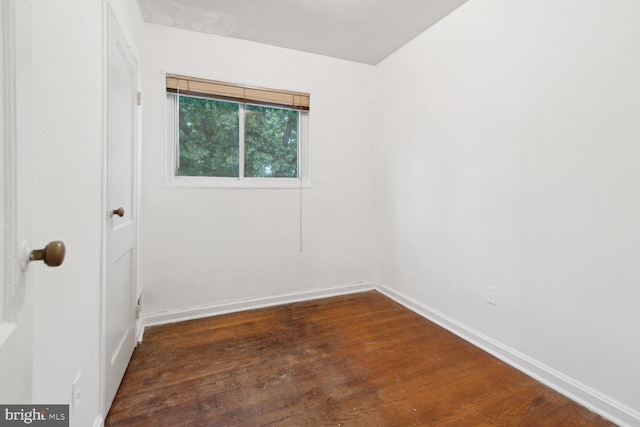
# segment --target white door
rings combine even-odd
[[[28,153],[30,145],[29,127],[30,95],[30,65],[28,8],[24,2],[13,0],[0,0],[0,110],[0,181],[3,189],[0,198],[0,234],[2,238],[0,249],[0,274],[2,278],[0,291],[0,404],[23,404],[32,402],[33,340],[33,286],[26,262],[31,231],[32,186],[33,182]],[[54,269],[49,274],[56,274]]]
[[[137,227],[136,178],[137,145],[136,140],[137,84],[137,63],[130,50],[110,7],[108,17],[107,110],[107,171],[106,268],[105,295],[104,301],[106,350],[105,365],[105,413],[108,412],[135,347],[136,302],[136,231]]]

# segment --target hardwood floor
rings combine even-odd
[[[106,426],[434,426],[500,425],[505,426],[607,426],[609,422],[380,294],[373,291],[363,293],[275,307],[150,328],[146,331],[144,342],[136,349],[106,422]]]

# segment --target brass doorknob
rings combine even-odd
[[[123,217],[125,213],[125,211],[123,207],[119,207],[121,208],[115,209],[111,212],[111,216],[117,215],[121,217]]]
[[[42,260],[47,266],[54,267],[60,266],[63,262],[65,257],[65,244],[61,241],[54,241],[46,245],[44,249],[34,250],[31,251],[29,261],[37,261]]]

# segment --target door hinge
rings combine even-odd
[[[141,104],[141,92],[137,92],[137,105],[140,106]]]
[[[136,314],[135,312],[136,319],[140,319],[141,312],[142,306],[141,298],[142,297],[138,298],[136,308]]]

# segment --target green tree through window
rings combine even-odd
[[[239,159],[239,104],[200,98],[180,96],[179,101],[179,159],[178,176],[203,176],[238,177]]]
[[[294,178],[298,177],[298,130],[299,112],[295,110],[241,104],[230,102],[186,96],[178,96],[179,164],[177,170],[177,176],[240,177],[240,151],[244,147],[243,171],[243,177],[259,177],[264,178],[275,177]],[[240,115],[244,115],[244,121],[240,120]]]
[[[298,125],[298,111],[247,105],[245,111],[245,159],[244,176],[249,177],[297,177],[297,159],[298,143],[297,139]]]

